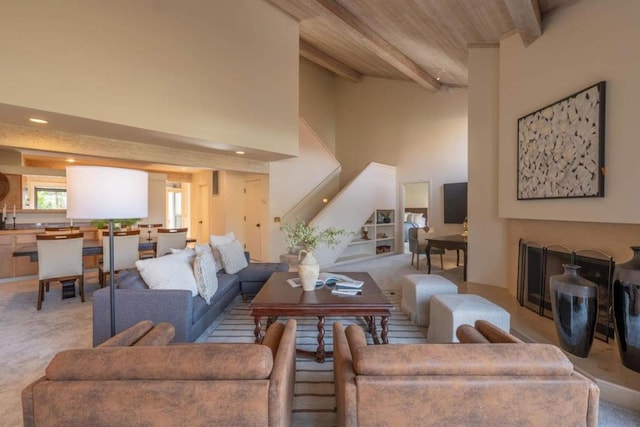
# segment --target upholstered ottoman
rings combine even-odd
[[[433,295],[440,294],[457,294],[458,290],[456,285],[449,280],[439,275],[423,274],[411,274],[403,276],[401,281],[402,293],[401,310],[408,315],[415,324],[423,326],[428,326],[430,317],[430,302]]]
[[[482,297],[471,294],[459,294],[455,295],[435,295],[431,298],[430,317],[430,324],[427,335],[428,343],[446,343],[459,342],[456,336],[456,329],[461,325],[465,324],[474,325],[476,320],[486,320],[508,333],[510,329],[510,314],[501,307]]]

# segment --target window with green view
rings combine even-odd
[[[35,187],[35,209],[66,209],[67,203],[67,198],[66,189],[46,188],[39,188]]]

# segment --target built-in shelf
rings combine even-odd
[[[385,209],[378,209],[372,213],[365,223],[361,228],[359,236],[352,240],[334,264],[340,264],[348,262],[370,258],[383,255],[388,255],[395,252],[395,210]]]

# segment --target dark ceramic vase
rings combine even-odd
[[[632,370],[640,372],[640,246],[632,246],[634,254],[631,260],[615,267],[613,281],[613,300],[614,322],[617,342],[622,364]]]
[[[579,272],[580,266],[568,264],[563,264],[564,274],[550,276],[550,285],[553,316],[559,341],[563,349],[570,353],[580,357],[587,357],[593,342],[597,318],[597,285],[581,276]]]

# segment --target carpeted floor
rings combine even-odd
[[[92,321],[91,296],[98,287],[96,272],[85,274],[86,303],[80,303],[79,298],[61,300],[60,285],[53,285],[45,300],[42,311],[36,311],[37,280],[27,280],[0,284],[0,393],[0,426],[14,427],[22,425],[21,390],[28,384],[43,375],[46,366],[56,353],[64,349],[92,347]],[[335,407],[330,362],[321,364],[306,360],[298,362],[298,382],[296,386],[296,407],[300,413],[294,414],[295,425],[314,426],[335,425],[335,414],[328,411]],[[383,290],[389,293],[391,299],[400,297],[398,278],[405,274],[416,273],[415,268],[410,265],[410,254],[384,256],[372,260],[331,268],[333,272],[368,271]],[[640,414],[617,407],[601,400],[599,426],[640,426]],[[445,257],[445,272],[435,269],[434,273],[441,274],[460,284],[462,279],[461,267],[455,268],[455,252],[452,257]],[[216,329],[233,318],[222,315],[202,336],[199,341],[214,339]],[[244,335],[252,338],[253,325],[246,330],[239,327],[237,331],[220,329],[219,333],[228,334],[227,341],[231,341]],[[393,315],[391,342],[400,337],[398,327],[402,314],[398,312]],[[315,335],[311,332],[308,340],[315,340]],[[236,306],[231,306],[228,313],[232,313]],[[427,267],[421,262],[422,271]],[[304,408],[314,408],[313,412]]]

